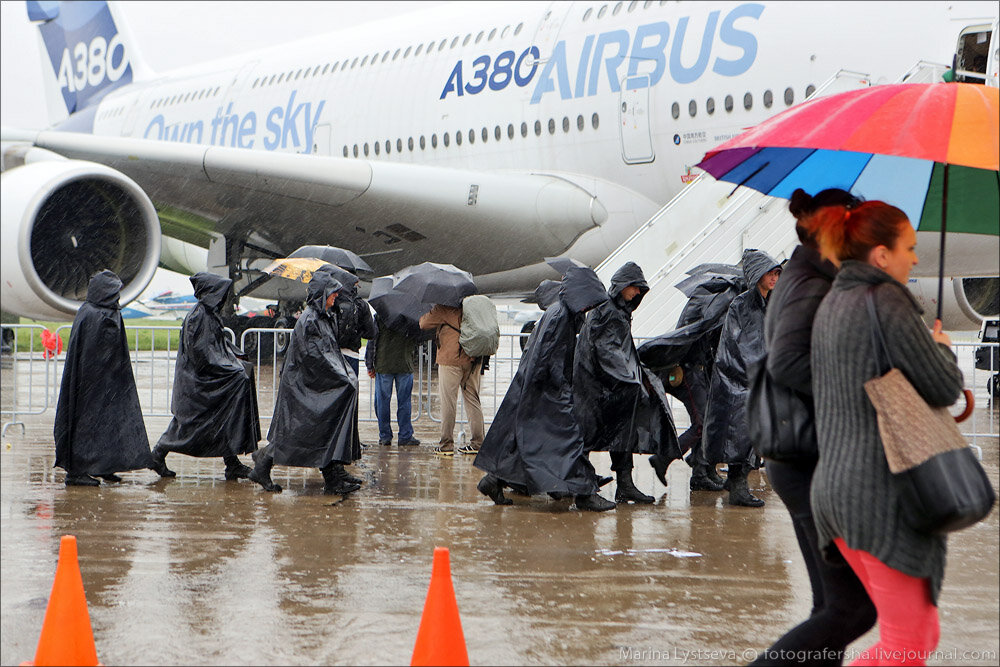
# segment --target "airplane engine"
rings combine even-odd
[[[121,295],[123,305],[137,297],[150,282],[159,262],[161,238],[158,216],[150,199],[136,183],[121,173],[103,165],[78,160],[55,160],[30,163],[3,171],[0,183],[0,226],[2,230],[3,311],[37,319],[65,320],[73,317],[86,296],[89,280],[95,272],[109,268],[120,276],[124,284]]]
[[[942,298],[942,317],[943,329],[951,331],[980,329],[983,318],[996,318],[1000,312],[1000,277],[988,277],[946,278]],[[937,278],[920,278],[909,281],[909,289],[924,310],[924,318],[928,325],[932,327],[936,312],[938,282]]]

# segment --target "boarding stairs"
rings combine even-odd
[[[635,232],[594,270],[606,285],[615,271],[626,262],[633,261],[642,268],[651,289],[633,315],[633,337],[648,338],[673,330],[687,298],[674,286],[686,277],[689,270],[703,263],[738,264],[745,248],[762,249],[780,262],[788,258],[798,242],[794,229],[794,220],[787,208],[787,200],[766,196],[753,189],[717,181],[708,174],[701,174]],[[812,96],[822,96],[872,86],[870,75],[841,69],[814,92]],[[939,80],[945,66],[920,62],[907,72],[899,81],[916,82]]]

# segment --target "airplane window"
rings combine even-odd
[[[359,60],[358,56],[357,58],[356,56],[351,63],[350,66],[351,69],[354,69],[357,64]]]
[[[490,32],[487,38],[487,41],[491,41],[495,36],[497,32],[497,28],[493,28]]]
[[[336,72],[340,64],[338,60],[337,62],[334,62],[330,71],[331,74]]]
[[[284,73],[282,73],[278,75],[278,78],[276,83],[280,84],[284,77]]]
[[[311,68],[306,68],[303,74],[303,78],[308,77],[310,72],[311,72],[312,68],[310,67]]]
[[[562,126],[564,133],[568,133],[570,129],[570,122],[568,118],[569,117],[564,117],[562,122]]]
[[[385,143],[385,152],[388,156],[391,152],[391,147],[392,145],[391,140],[386,140]]]
[[[438,140],[437,141],[437,136],[436,134],[432,134],[431,139],[431,144],[432,148],[437,148]]]
[[[743,102],[744,108],[747,110],[751,110],[753,106],[753,100],[752,95],[749,91],[744,95]]]
[[[507,134],[509,139],[513,139],[514,137],[515,132],[514,127],[512,124],[508,124],[507,130]]]
[[[715,108],[715,102],[714,98],[709,97],[706,101],[706,112],[710,115],[714,114]]]
[[[725,109],[728,113],[732,111],[734,107],[734,101],[732,95],[728,95],[725,97],[724,104]]]
[[[444,49],[447,45],[447,40],[446,38],[441,40],[439,45],[438,48],[438,52],[440,52],[444,50]]]
[[[327,63],[325,64],[324,65],[321,74],[324,75],[326,74],[330,65],[331,64]]]
[[[508,24],[503,30],[501,34],[501,38],[503,39],[507,38],[510,33],[511,29],[511,28]]]
[[[771,90],[765,90],[763,97],[763,101],[765,108],[771,108],[773,101],[773,94]]]
[[[446,148],[450,145],[450,136],[448,132],[445,132],[443,136],[443,143]]]
[[[555,128],[556,128],[554,119],[550,118],[548,124],[548,130],[550,135],[555,133]]]
[[[321,73],[319,64],[313,68],[313,77],[319,76]],[[325,72],[325,67],[324,70]]]
[[[291,71],[289,71],[286,77],[286,82],[290,82],[291,81],[293,76],[293,72]]]
[[[412,49],[412,46],[408,47],[407,47],[403,55],[403,57],[404,59],[408,57]]]
[[[470,144],[474,144],[475,140],[475,131],[474,129],[470,129],[468,135],[468,139]]]
[[[697,113],[697,105],[695,101],[691,100],[689,104],[688,110],[691,117],[695,117]]]
[[[369,154],[369,146],[367,142],[363,145],[363,151],[366,158]]]
[[[414,148],[414,142],[412,137],[409,137],[408,140],[407,147],[408,145],[408,150],[412,152]]]
[[[583,131],[585,122],[583,117],[582,115],[578,115],[577,122],[577,127],[579,131]]]
[[[622,8],[623,4],[622,2],[618,2],[615,6],[612,12],[613,15],[618,15],[620,12]]]
[[[523,28],[524,23],[519,23],[514,32],[515,36],[519,35]]]
[[[252,88],[256,88],[259,82],[259,79],[255,79],[254,84],[253,82]]]
[[[607,5],[603,5],[599,10],[597,15],[598,19],[603,18],[606,13],[607,13]]]
[[[644,9],[647,9],[654,4],[654,0],[646,0],[644,3]]]
[[[302,71],[300,68],[296,73],[294,79],[297,80],[298,80],[302,72]]]
[[[267,85],[270,86],[274,84],[275,83],[276,75],[272,75]]]
[[[424,150],[426,147],[426,143],[425,138],[422,134],[419,138],[419,145],[421,150]]]
[[[471,38],[471,32],[469,35],[468,33],[463,41],[463,46],[469,45],[468,44]]]
[[[582,21],[585,21],[589,20],[593,10],[593,8],[588,8],[585,12],[583,16]]]
[[[343,148],[343,156],[346,158],[350,157],[349,156],[349,150],[347,146],[345,145]]]
[[[536,120],[534,124],[534,132],[536,136],[540,136],[541,134],[541,122]]]
[[[522,137],[526,137],[528,132],[528,130],[527,123],[523,122],[522,121],[520,128],[520,133]]]
[[[807,98],[809,97],[815,92],[816,88],[814,85],[811,84],[807,86],[805,93],[805,97]]]
[[[632,0],[629,4],[627,11],[630,13],[634,11],[638,4],[638,0]]]
[[[501,139],[502,135],[502,131],[499,125],[497,125],[496,127],[495,125],[494,135],[495,139],[499,141]]]
[[[678,103],[674,102],[671,107],[671,115],[675,120],[679,118],[680,112],[680,108]]]
[[[401,49],[396,49],[395,53],[394,51],[392,58],[394,62],[398,57],[400,55]]]
[[[357,144],[356,143],[353,147],[353,154],[356,159],[359,155],[359,149]]]
[[[380,143],[378,142],[373,142],[373,147],[375,155],[378,156],[380,153]]]
[[[455,136],[456,144],[456,145],[461,146],[462,144],[463,139],[463,135],[462,131],[458,131]]]
[[[360,64],[360,67],[364,67],[368,60],[368,56],[366,55],[362,60]]]
[[[792,87],[787,87],[784,92],[784,101],[787,106],[791,106],[794,101],[794,93]]]
[[[450,49],[454,49],[458,42],[460,38],[460,36],[456,36],[452,41],[450,45]]]
[[[386,50],[388,51],[385,51],[381,59],[381,62],[384,63],[388,60],[390,53],[390,51]]]
[[[489,134],[487,128],[483,127],[481,131],[482,137],[483,142],[485,143],[488,139]]]
[[[402,152],[402,142],[401,138],[397,138],[396,147],[397,148],[397,152]]]
[[[480,31],[476,37],[475,42],[477,44],[481,41],[485,34],[485,32],[484,31]]]
[[[594,130],[598,129],[599,123],[599,117],[597,113],[592,114],[592,126]]]
[[[666,6],[667,2],[667,0],[660,0],[660,3],[659,3],[661,7],[664,6]]]
[[[421,51],[422,53],[423,45],[421,44],[419,45],[418,45],[414,54],[415,57],[420,55]]]

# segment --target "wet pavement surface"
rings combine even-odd
[[[178,478],[163,481],[150,471],[125,473],[122,484],[67,488],[54,464],[52,409],[25,419],[25,434],[12,428],[0,449],[0,587],[0,663],[15,664],[33,658],[55,570],[61,535],[74,534],[99,657],[103,664],[409,664],[429,582],[434,546],[449,547],[453,581],[471,664],[744,664],[808,614],[811,591],[787,512],[761,472],[750,474],[751,488],[768,503],[761,509],[729,507],[723,493],[688,491],[689,468],[681,461],[670,467],[666,489],[658,483],[644,456],[636,457],[636,486],[658,498],[653,506],[625,506],[599,515],[570,509],[570,501],[515,497],[513,507],[497,507],[474,488],[482,475],[469,456],[435,457],[437,426],[424,416],[416,424],[417,448],[367,446],[361,464],[348,469],[367,480],[361,490],[347,498],[324,495],[318,470],[275,466],[273,477],[286,490],[273,496],[248,481],[224,482],[222,461],[171,455],[166,459]],[[951,537],[940,610],[941,641],[929,664],[990,665],[1000,661],[997,511],[984,522]],[[978,439],[993,486],[1000,486],[996,438]],[[146,418],[151,443],[164,431],[168,418]],[[361,422],[362,441],[377,442],[376,424]],[[878,639],[875,629],[850,647],[855,653]],[[606,453],[591,457],[601,475],[610,473]],[[996,422],[996,409],[983,406],[987,418]],[[604,497],[614,498],[614,482],[603,489]]]

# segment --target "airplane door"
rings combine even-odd
[[[331,145],[330,145],[332,133],[330,123],[316,125],[314,132],[313,146],[311,148],[312,154],[330,156],[331,154]]]
[[[649,111],[649,75],[637,75],[624,80],[620,88],[620,131],[623,161],[628,164],[651,163],[655,158],[650,132]]]
[[[551,56],[553,48],[558,41],[559,32],[572,7],[572,3],[568,3],[564,6],[560,3],[552,2],[544,13],[540,22],[536,28],[532,44],[538,47],[540,55],[539,63],[546,63]]]

